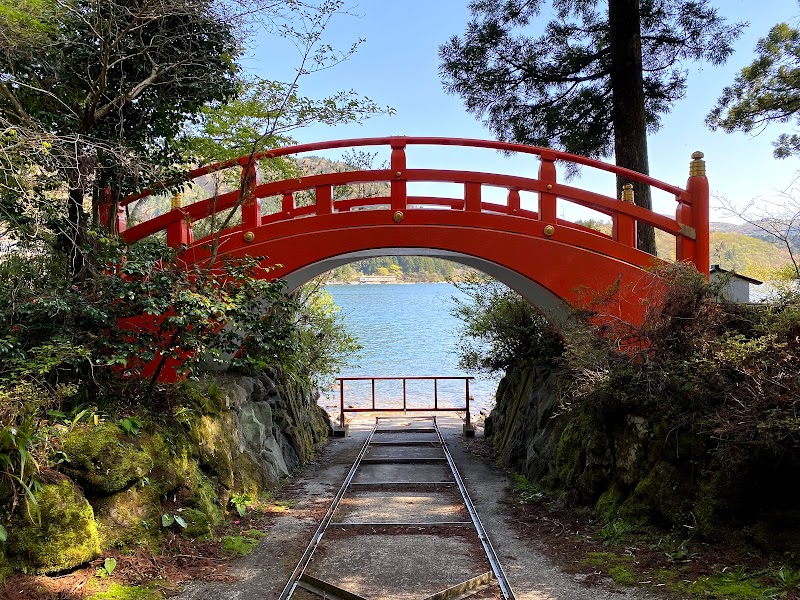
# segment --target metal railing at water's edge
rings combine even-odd
[[[362,377],[340,377],[336,378],[339,384],[340,411],[339,426],[345,427],[345,413],[381,412],[465,412],[465,428],[470,428],[470,382],[475,377],[463,376],[414,376],[380,377],[360,376]],[[357,382],[359,381],[367,381],[371,382],[370,406],[364,407],[345,406],[345,382]],[[393,407],[380,404],[376,401],[376,384],[380,381],[402,381],[402,407]],[[433,381],[433,406],[409,406],[407,385],[408,381]],[[464,381],[464,406],[440,406],[439,397],[439,381]]]

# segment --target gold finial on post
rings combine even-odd
[[[182,194],[179,192],[177,192],[173,195],[171,203],[171,207],[173,210],[176,209],[182,208]]]
[[[633,184],[629,183],[623,185],[623,188],[621,196],[622,201],[627,203],[634,204],[635,202],[635,197],[634,193]]]
[[[695,151],[691,156],[693,161],[690,164],[690,177],[697,176],[706,176],[706,164],[704,160],[704,153],[699,151]]]

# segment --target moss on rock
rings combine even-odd
[[[211,481],[197,468],[191,483],[189,494],[185,497],[184,505],[195,509],[206,515],[208,522],[212,524],[217,524],[221,522],[223,517],[223,511],[219,497]]]
[[[42,574],[53,573],[68,570],[100,556],[100,539],[92,507],[69,479],[62,477],[51,483],[45,483],[35,495],[39,506],[40,517],[35,524],[18,514],[12,522],[7,549],[10,561],[13,565]]]
[[[108,496],[96,499],[92,502],[98,524],[101,546],[107,548],[122,545],[140,540],[143,536],[147,536],[160,515],[158,490],[150,486],[134,486],[124,491]]]
[[[687,474],[668,462],[660,460],[640,481],[629,498],[622,505],[619,512],[620,517],[631,522],[650,522],[668,526],[684,524],[688,519],[691,507],[694,488],[692,482]]]
[[[185,508],[180,512],[180,516],[185,520],[186,526],[181,532],[184,537],[192,539],[206,539],[210,537],[212,533],[211,527],[212,523],[207,514],[203,511],[191,508]]]
[[[63,444],[63,448],[70,461],[63,465],[64,472],[82,484],[87,490],[107,494],[126,489],[149,473],[153,466],[153,461],[150,455],[138,447],[131,438],[112,423],[104,423],[96,427],[88,426],[75,427],[67,436]]]

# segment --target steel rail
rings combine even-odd
[[[399,433],[417,431],[424,428],[379,428],[383,417],[376,417],[375,424],[360,450],[343,483],[302,556],[278,600],[289,600],[297,589],[303,589],[327,598],[352,599],[362,599],[358,595],[321,580],[308,576],[305,572],[326,531],[336,529],[367,529],[398,528],[420,530],[436,529],[443,527],[463,527],[475,530],[492,571],[476,577],[426,598],[425,600],[460,598],[470,595],[492,581],[496,581],[505,600],[515,600],[514,594],[484,527],[471,500],[436,419],[432,417],[412,417],[412,420],[432,420],[433,426],[424,430],[436,434],[438,442],[430,442],[441,447],[444,456],[441,460],[449,465],[453,479],[449,482],[384,482],[354,483],[353,479],[359,467],[370,462],[365,456],[373,443],[373,437],[378,433]],[[393,487],[402,485],[441,486],[458,486],[465,507],[470,517],[469,521],[387,522],[334,522],[333,518],[343,497],[352,486],[363,487],[384,486]]]
[[[278,600],[288,600],[300,583],[300,579],[311,560],[326,530],[331,522],[339,503],[345,494],[361,462],[369,447],[370,442],[378,426],[377,420],[369,434],[345,479],[340,489],[334,498],[325,515],[321,521],[311,541],[298,562]]]
[[[491,567],[495,575],[503,597],[507,600],[515,600],[515,596],[504,572],[486,531],[471,500],[452,456],[437,424],[435,423],[437,434],[441,441],[443,450],[470,516]]]

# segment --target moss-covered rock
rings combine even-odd
[[[63,464],[63,471],[84,486],[88,492],[107,494],[126,489],[146,476],[153,467],[153,460],[149,454],[140,448],[140,441],[133,439],[111,423],[103,423],[98,426],[80,426],[73,429],[64,440],[63,449],[70,461]]]
[[[208,522],[212,524],[217,524],[221,522],[223,517],[223,509],[222,504],[213,484],[198,467],[195,472],[190,484],[189,492],[186,496],[184,502],[185,506],[195,509],[202,513],[206,516]]]
[[[159,495],[157,489],[150,486],[134,486],[121,492],[107,496],[97,498],[92,501],[99,532],[101,545],[104,549],[138,541],[155,531],[160,514]]]
[[[65,571],[92,560],[101,554],[100,541],[92,507],[70,480],[60,476],[54,481],[42,484],[41,489],[35,494],[38,504],[40,518],[33,524],[22,515],[16,515],[9,530],[7,552],[11,564],[17,567],[43,574]]]
[[[651,522],[656,524],[670,526],[688,523],[694,490],[692,481],[688,474],[666,461],[659,461],[638,484],[631,495],[622,505],[619,512],[620,518],[632,522]]]
[[[190,480],[196,467],[196,450],[192,448],[183,431],[166,431],[162,433],[146,433],[141,436],[140,445],[143,450],[148,453],[152,460],[153,466],[147,476],[149,486],[157,490],[157,495],[166,495],[184,485]]]
[[[600,496],[595,505],[595,512],[599,518],[603,523],[609,523],[615,519],[621,505],[625,498],[625,494],[618,486],[614,485],[609,488]]]
[[[210,537],[212,533],[212,522],[209,517],[205,512],[191,508],[185,508],[179,513],[186,523],[186,527],[180,532],[184,537],[192,539],[206,539]]]
[[[603,419],[587,410],[582,410],[573,416],[565,428],[559,440],[555,463],[558,482],[569,490],[573,491],[578,500],[585,503],[594,503],[611,482],[614,469],[614,457],[606,425]]]

